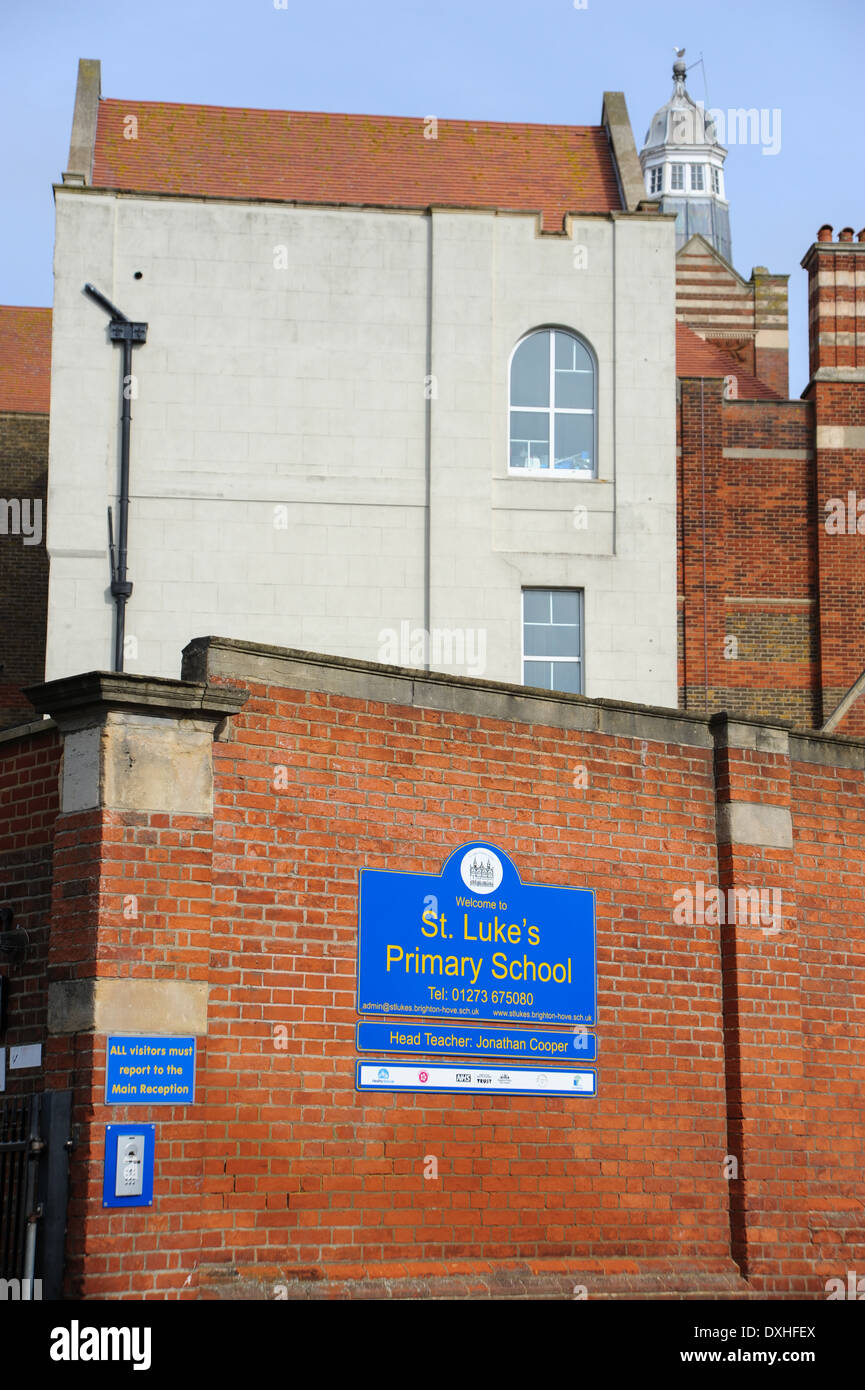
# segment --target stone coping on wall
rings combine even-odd
[[[54,722],[64,731],[92,718],[95,712],[107,708],[156,716],[201,718],[219,721],[241,708],[248,696],[248,691],[230,687],[127,673],[92,671],[28,687],[24,693],[39,712],[50,714]]]
[[[767,1297],[754,1289],[728,1261],[713,1269],[701,1260],[690,1266],[676,1260],[619,1258],[606,1259],[506,1259],[494,1262],[464,1258],[441,1261],[422,1260],[365,1265],[347,1264],[322,1269],[294,1269],[282,1267],[203,1266],[199,1272],[198,1297],[207,1301],[414,1300],[550,1300],[563,1301],[640,1299],[645,1300],[754,1300]]]
[[[13,726],[0,730],[0,744],[14,741],[34,735],[40,735],[50,731],[56,730],[58,726],[52,718],[42,718],[37,720]]]
[[[552,692],[520,685],[402,667],[234,639],[212,636],[193,639],[183,650],[182,679],[201,682],[232,680],[342,695],[381,702],[636,739],[644,739],[709,749],[719,745],[787,755],[794,761],[865,770],[865,740],[797,728],[788,721],[757,719],[723,712],[702,715],[676,709]]]
[[[247,682],[327,693],[406,706],[630,738],[680,743],[709,749],[713,747],[708,718],[675,710],[565,694],[481,678],[452,675],[218,637],[196,638],[183,649],[182,677],[197,682],[238,679]]]
[[[0,731],[0,744],[70,726],[102,706],[219,721],[241,710],[249,690],[212,682],[243,681],[341,695],[348,697],[619,737],[650,740],[709,749],[719,745],[787,755],[791,761],[865,771],[865,739],[798,728],[784,720],[766,721],[721,711],[708,716],[670,708],[565,694],[514,684],[403,667],[210,635],[194,639],[184,648],[181,680],[112,672],[88,672],[29,687],[25,693],[38,710],[52,716]]]

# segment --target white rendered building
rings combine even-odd
[[[89,282],[147,333],[132,355],[129,535],[124,667],[132,673],[177,676],[182,648],[194,636],[212,634],[316,651],[669,706],[676,705],[675,223],[647,198],[622,96],[607,93],[599,127],[567,127],[237,110],[100,99],[98,62],[81,63],[68,167],[55,191],[57,216],[47,539],[51,563],[46,678],[112,665],[114,621],[106,510],[118,517],[120,353],[108,335],[108,317],[82,290]]]

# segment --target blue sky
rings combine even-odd
[[[865,41],[865,4],[857,0],[731,0],[699,6],[667,0],[575,0],[328,0],[148,0],[139,6],[117,0],[2,0],[0,39],[5,60],[0,112],[5,138],[4,198],[0,212],[0,303],[50,304],[52,296],[53,184],[66,164],[78,57],[101,58],[103,96],[242,106],[580,124],[598,123],[604,89],[624,90],[638,147],[654,110],[670,96],[673,45],[686,46],[686,62],[704,61],[689,74],[689,91],[711,107],[780,111],[781,148],[766,156],[759,145],[731,145],[726,167],[735,266],[746,279],[755,263],[791,277],[791,394],[798,395],[807,382],[806,284],[799,262],[822,222],[859,229],[865,222],[861,141],[865,103],[861,65]]]

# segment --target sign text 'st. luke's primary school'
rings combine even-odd
[[[594,1025],[596,1016],[596,984],[594,898],[592,891],[523,883],[508,856],[482,843],[457,849],[437,877],[365,869],[360,876],[358,1013],[423,1016],[506,1023]]]

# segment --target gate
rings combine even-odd
[[[61,1298],[68,1184],[68,1156],[70,1148],[71,1092],[48,1092],[0,1100],[0,1278],[4,1297],[57,1299]]]

